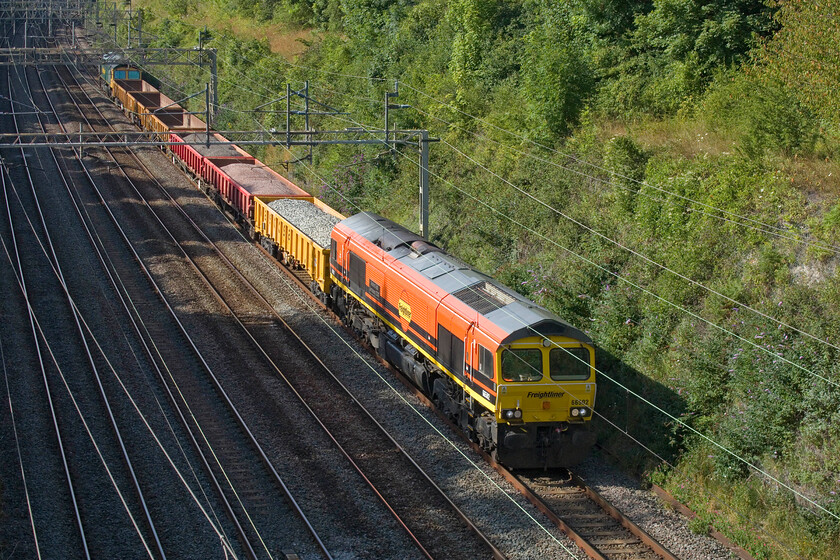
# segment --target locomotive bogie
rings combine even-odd
[[[511,468],[556,467],[570,467],[576,465],[585,459],[596,439],[595,433],[582,426],[557,425],[556,423],[533,423],[520,426],[497,424],[495,438],[497,445],[493,455],[496,460]]]

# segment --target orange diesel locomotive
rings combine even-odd
[[[336,224],[331,237],[332,303],[337,312],[383,356],[429,394],[439,407],[499,462],[514,468],[569,467],[584,459],[596,439],[589,428],[596,392],[593,349],[590,338],[555,315],[449,255],[403,227],[372,213],[359,213]]]

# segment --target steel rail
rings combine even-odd
[[[506,557],[490,541],[460,508],[456,505],[407,452],[373,416],[338,378],[303,339],[276,311],[273,307],[217,246],[189,216],[147,168],[138,157],[136,160],[155,181],[162,193],[169,198],[173,205],[191,225],[197,234],[211,246],[228,267],[248,288],[251,292],[265,307],[321,366],[364,413],[391,442],[395,447],[414,467],[417,471],[439,494],[472,531],[485,543],[492,552],[494,558],[501,559]],[[362,469],[353,459],[296,389],[288,378],[259,344],[248,329],[240,320],[204,274],[194,265],[208,287],[229,312],[231,316],[285,383],[350,463],[409,534],[424,554],[431,558],[429,554],[393,508],[365,474]],[[175,237],[170,238],[177,244]],[[189,259],[184,251],[184,256]]]
[[[35,345],[46,395],[59,448],[64,471],[76,520],[76,525],[79,531],[85,558],[90,559],[91,557],[77,496],[74,488],[73,481],[61,432],[60,424],[56,410],[40,344],[32,308],[27,306],[32,334]],[[6,207],[17,265],[20,285],[24,298],[28,301],[29,297],[23,265],[20,255],[19,246],[14,230],[14,222],[11,211],[6,183],[7,171],[4,164],[2,168],[2,184],[6,203]],[[7,70],[7,76],[10,98],[12,93],[10,70]],[[19,126],[14,119],[16,130]]]
[[[34,515],[32,508],[32,503],[27,482],[26,471],[22,455],[20,441],[15,414],[9,381],[9,374],[6,362],[2,341],[0,339],[0,367],[2,367],[6,390],[6,394],[9,411],[9,417],[12,428],[12,433],[15,443],[16,453],[20,470],[25,500],[34,542],[36,556],[39,560],[42,558],[37,530],[35,526]],[[2,243],[4,250],[9,257],[11,256],[7,251],[5,243]],[[5,177],[1,180],[5,183]]]
[[[120,448],[121,454],[129,473],[133,486],[141,505],[145,518],[154,540],[156,549],[161,558],[165,559],[166,555],[140,483],[107,394],[103,385],[100,373],[80,322],[78,310],[71,296],[52,240],[28,166],[26,170],[29,178],[33,196],[41,221],[41,225],[45,232],[45,236],[59,280],[63,288],[89,363],[95,378],[100,397],[106,410],[110,424]],[[46,98],[52,112],[58,121],[58,115],[44,85],[42,76],[39,72],[38,77]],[[59,173],[59,177],[66,187],[66,177],[60,172],[61,168],[54,150],[50,148],[50,154]],[[42,129],[46,129],[40,114],[38,120]],[[29,98],[35,100],[27,81],[26,85],[30,92]]]
[[[698,518],[698,514],[691,510],[687,506],[680,502],[664,489],[656,484],[652,484],[651,489],[658,498],[672,507],[679,513],[690,520]],[[711,537],[715,539],[728,549],[730,553],[742,560],[756,560],[753,556],[741,546],[731,540],[725,535],[712,526],[709,526],[709,533]]]
[[[147,327],[138,315],[136,320],[130,308],[137,309],[126,291],[125,296],[119,286],[125,286],[115,268],[116,279],[109,269],[105,255],[100,251],[94,238],[94,234],[86,222],[81,209],[72,195],[72,191],[68,190],[75,210],[81,221],[102,265],[105,272],[108,276],[126,312],[151,363],[163,385],[176,413],[184,426],[188,428],[189,423],[180,409],[176,406],[177,400],[166,383],[165,376],[155,358],[155,354],[149,346],[149,341],[154,345],[153,338]],[[212,475],[209,463],[202,451],[192,432],[187,428],[186,433],[191,440],[205,466],[206,470],[211,473],[210,479],[218,485],[218,481]],[[102,205],[110,215],[110,210],[105,206],[106,202],[98,191],[93,178],[85,167],[81,168],[97,194]],[[129,244],[127,237],[115,217],[111,216],[113,222],[119,230],[124,243]],[[220,533],[225,550],[235,557],[235,553]],[[151,275],[148,269],[143,268],[144,275],[150,280],[154,289],[160,291],[151,280]],[[137,255],[135,251],[132,254],[135,261],[142,263]],[[165,366],[165,360],[158,351],[157,356]],[[97,233],[96,237],[104,249],[104,245]],[[137,320],[144,326],[142,330],[138,325]],[[217,492],[222,493],[221,488],[217,486]],[[70,189],[69,185],[64,184],[66,189]]]
[[[12,401],[4,359],[3,366],[7,390],[11,420],[15,431],[15,437],[22,478],[25,490],[29,515],[37,557],[41,558],[40,545],[38,541],[36,524],[26,482],[25,469],[15,425],[14,412],[12,405]],[[27,299],[27,295],[18,246],[14,231],[8,198],[8,192],[6,188],[6,172],[5,167],[0,167],[0,180],[10,226],[10,231],[12,238],[12,244],[18,264],[19,277],[15,275],[19,282],[24,298]],[[43,361],[37,339],[37,333],[35,329],[33,313],[31,307],[27,306],[30,324],[43,376],[46,384]],[[14,263],[11,259],[11,255],[3,242],[4,248],[10,263],[14,268]],[[55,415],[53,414],[54,425],[59,441],[61,441],[60,434],[55,423]],[[63,452],[63,448],[60,444],[64,466],[66,471],[67,464]],[[76,505],[68,472],[68,481],[70,485],[72,500]],[[76,506],[77,520],[79,523],[78,509]],[[82,533],[82,540],[86,549],[86,544]],[[49,400],[49,391],[47,391]],[[52,405],[50,400],[51,410]]]
[[[659,556],[666,560],[678,560],[671,552],[631,520],[596,491],[583,482],[578,476],[572,473],[572,483],[583,489],[584,493],[603,510],[618,522],[633,535],[639,539]]]
[[[260,456],[263,463],[270,472],[297,514],[307,527],[321,550],[328,558],[332,557],[322,540],[306,516],[302,509],[281,477],[243,418],[211,368],[188,333],[186,328],[164,296],[164,291],[152,278],[150,272],[147,272],[147,276],[161,297],[179,328],[203,366],[214,386],[229,408],[246,436]],[[132,187],[148,209],[150,213],[167,233],[178,248],[183,252],[177,241],[148,202],[144,199],[131,179],[120,169],[125,179]],[[209,286],[209,281],[202,274],[195,263],[184,253],[190,265],[202,278]],[[135,154],[131,154],[135,159],[156,182],[154,175],[149,172]],[[242,533],[242,537],[249,542],[237,519],[232,519]],[[71,99],[83,117],[87,120],[78,104],[71,94]],[[141,260],[132,247],[138,262],[145,268]],[[224,303],[218,294],[214,292],[220,303]],[[108,205],[100,193],[103,204]],[[116,218],[108,210],[116,224]],[[126,235],[125,242],[131,244]],[[247,548],[253,549],[248,542]],[[97,110],[95,104],[90,104]],[[254,559],[257,553],[253,552]],[[105,120],[100,111],[100,116]],[[65,88],[69,89],[65,82]]]
[[[97,193],[99,199],[140,267],[173,318],[182,334],[206,371],[213,375],[211,370],[197,346],[192,340],[185,327],[177,316],[174,309],[165,298],[163,289],[155,281],[150,271],[143,262],[118,220],[111,211],[104,196],[96,185],[95,179],[81,157],[77,153],[77,158],[86,176]],[[184,424],[197,451],[201,458],[207,473],[222,502],[228,517],[234,525],[239,536],[240,541],[249,557],[256,560],[258,556],[245,530],[242,526],[233,506],[226,496],[221,483],[215,475],[206,456],[201,450],[198,442],[180,408],[176,404],[176,409]],[[83,117],[82,112],[73,98],[71,93],[70,97]],[[177,399],[170,393],[170,397],[177,404]],[[164,386],[169,390],[164,379]]]

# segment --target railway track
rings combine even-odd
[[[238,532],[218,522],[216,511],[219,504],[207,498],[205,489],[190,488],[187,497],[181,489],[184,474],[189,477],[193,466],[181,463],[180,480],[176,477],[168,478],[169,466],[157,456],[152,460],[148,439],[143,440],[143,423],[150,419],[129,409],[138,403],[123,396],[120,413],[122,424],[111,421],[111,431],[117,434],[125,427],[129,440],[117,439],[118,445],[107,441],[101,418],[111,418],[108,393],[118,395],[127,388],[113,379],[105,389],[99,375],[94,382],[88,374],[96,371],[108,354],[114,357],[112,348],[102,349],[114,343],[102,330],[95,335],[85,323],[86,331],[79,327],[78,340],[43,332],[44,316],[49,328],[67,332],[73,324],[83,323],[82,315],[95,318],[95,324],[115,310],[110,297],[103,294],[93,298],[78,287],[97,276],[98,265],[107,272],[116,295],[113,299],[124,305],[122,318],[106,327],[119,339],[122,321],[133,326],[138,339],[136,351],[146,349],[159,374],[184,369],[198,370],[201,356],[193,356],[193,364],[182,355],[187,346],[167,317],[158,297],[142,285],[146,279],[138,277],[136,253],[127,255],[118,248],[127,239],[107,227],[108,215],[101,215],[104,207],[87,204],[81,191],[88,187],[96,188],[91,174],[71,173],[72,159],[67,152],[52,160],[49,170],[50,150],[41,150],[35,158],[31,152],[21,156],[20,161],[7,159],[6,165],[16,166],[16,175],[29,175],[33,168],[45,176],[39,178],[39,189],[63,199],[53,211],[52,218],[31,219],[43,215],[35,195],[35,181],[30,181],[33,202],[27,201],[18,188],[13,196],[5,192],[5,200],[18,199],[23,212],[8,210],[10,231],[21,231],[15,238],[29,245],[16,245],[14,253],[38,257],[40,246],[63,245],[63,253],[51,251],[49,268],[28,284],[37,286],[37,290],[21,290],[30,306],[36,308],[41,320],[38,331],[33,327],[33,339],[37,344],[40,336],[46,340],[59,340],[50,351],[62,380],[70,393],[71,404],[65,395],[60,402],[52,396],[56,391],[48,386],[47,378],[56,375],[46,367],[42,375],[51,400],[56,435],[71,434],[58,440],[66,471],[67,487],[78,530],[75,537],[52,527],[64,526],[62,516],[59,523],[42,520],[43,511],[31,509],[29,515],[36,549],[40,549],[36,526],[47,549],[44,554],[48,557],[78,550],[85,557],[145,556],[164,559],[169,551],[174,557],[208,556],[253,557],[275,557],[276,551],[263,545],[264,553],[258,554],[251,543],[260,542],[259,537],[238,526],[241,547],[231,545],[226,534]],[[86,433],[100,452],[102,465],[112,465],[107,475],[115,489],[134,487],[136,498],[126,498],[120,493],[122,505],[109,495],[101,495],[109,483],[107,477],[93,475],[91,467],[99,462],[84,444],[85,432],[75,426],[67,429],[74,405],[85,423]],[[224,445],[211,449],[217,456],[226,452],[237,459],[233,469],[247,463],[252,470],[260,464],[251,453],[242,453],[240,449],[230,449],[230,442],[243,443],[242,434],[227,432]],[[28,90],[25,101],[11,101],[12,105],[24,103],[41,115],[56,114],[50,102],[41,92],[49,89],[41,84]],[[277,549],[286,544],[300,543],[306,531],[296,528],[287,509],[271,517],[284,520],[286,541],[271,544]],[[230,487],[241,507],[241,496],[253,495],[253,502],[270,502],[264,497],[275,495],[274,491],[253,483],[248,486]],[[209,432],[217,432],[220,425],[233,423],[216,406],[208,416],[214,421],[203,423],[201,437],[193,437],[198,450],[207,440],[202,437]],[[9,390],[21,408],[31,408],[20,376],[15,376]],[[65,229],[77,216],[90,239],[64,238],[71,230]],[[204,519],[194,519],[185,501],[203,499],[205,506],[198,506]],[[83,263],[72,268],[73,277],[66,282],[58,263]],[[98,393],[89,389],[96,386],[109,414],[90,403]],[[154,527],[157,521],[167,527],[168,539],[163,543]],[[95,264],[83,250],[89,240],[100,260]],[[137,381],[128,380],[127,385],[134,385],[134,396],[142,400],[149,387],[136,388]],[[52,507],[58,513],[66,509],[58,506],[66,492],[55,492]],[[132,465],[132,456],[143,464],[143,472],[136,476]],[[115,469],[113,464],[121,461],[115,447],[120,447],[126,469]],[[198,521],[213,527],[209,535],[203,530],[191,526]],[[80,347],[86,349],[88,366],[82,365],[83,359],[76,356]],[[157,497],[149,504],[143,497],[145,488]],[[130,368],[130,363],[115,361],[122,374]],[[21,471],[33,470],[25,461],[21,458]],[[230,466],[225,478],[217,477],[216,486],[221,486],[230,473]],[[63,295],[68,304],[62,307],[55,304]],[[99,350],[103,356],[91,356],[92,345]],[[128,514],[132,521],[126,524],[122,510]],[[82,268],[85,263],[94,264],[94,270]],[[157,438],[168,426],[158,426]],[[53,121],[42,125],[55,128],[57,124]],[[48,177],[61,177],[58,182],[48,181]],[[235,513],[231,518],[236,526],[239,519]],[[67,310],[75,314],[74,318],[66,318]],[[101,286],[94,280],[92,292]],[[19,72],[18,79],[25,85],[23,74]],[[194,409],[181,418],[193,417]],[[148,405],[152,409],[161,403],[157,401]],[[70,201],[60,195],[65,189]],[[211,467],[205,472],[219,475]],[[22,271],[18,277],[23,285],[24,275]],[[324,550],[322,557],[330,558],[330,554]],[[169,450],[176,453],[179,443]],[[65,377],[58,364],[64,364]],[[240,477],[249,479],[247,471]],[[253,477],[264,482],[266,477]],[[52,232],[45,226],[49,221]],[[203,546],[195,544],[203,539]],[[25,219],[14,219],[23,214]],[[268,507],[278,508],[273,502]],[[131,532],[137,533],[132,541]]]
[[[101,364],[91,347],[93,335],[67,289],[72,276],[65,276],[61,262],[66,255],[53,243],[46,215],[50,201],[42,199],[35,184],[53,167],[59,169],[51,151],[31,153],[21,150],[17,156],[7,152],[6,166],[18,166],[16,172],[3,173],[3,189],[12,247],[4,246],[16,270],[15,276],[29,314],[34,352],[39,358],[43,389],[39,392],[47,401],[55,438],[54,446],[60,455],[66,481],[66,500],[70,503],[77,530],[74,544],[86,558],[108,549],[103,543],[101,529],[89,522],[90,518],[104,515],[124,519],[122,514],[127,513],[137,535],[147,548],[145,531],[149,530],[153,538],[152,547],[158,550],[153,522],[147,516],[139,525],[132,515],[131,500],[120,494],[118,499],[94,499],[96,486],[111,483],[116,490],[130,478],[140,507],[147,512],[147,505],[111,407],[111,403],[103,388],[99,368]],[[36,103],[21,69],[8,69],[5,80],[8,89],[9,113],[15,132],[38,126],[41,116],[35,111],[21,111],[20,106],[33,107]],[[85,464],[86,459],[102,465],[107,471],[107,476],[93,477]],[[78,343],[74,345],[66,344],[55,333],[54,326],[67,330]],[[38,401],[37,395],[30,398],[18,389],[16,396],[19,404]],[[127,540],[131,538],[124,530],[127,525],[119,523],[111,526]],[[78,380],[98,388],[98,392],[78,387]],[[121,458],[124,470],[110,462],[115,457]],[[22,388],[26,382],[16,377],[11,384]],[[109,421],[97,425],[91,418],[101,416]],[[65,492],[58,492],[55,503],[60,503]],[[33,511],[31,515],[34,534],[36,515]],[[27,468],[21,457],[21,472]]]
[[[31,495],[29,487],[25,489],[33,533],[42,516],[39,506],[44,499],[38,495],[37,488],[47,485],[45,480],[64,481],[50,485],[57,508],[63,511],[73,520],[74,529],[60,535],[65,542],[71,543],[88,554],[86,530],[82,523],[82,515],[72,468],[67,456],[67,429],[57,408],[67,404],[55,390],[55,375],[39,318],[44,309],[35,305],[50,290],[43,285],[51,279],[49,274],[39,275],[40,266],[33,264],[34,247],[30,244],[34,234],[26,221],[20,218],[16,203],[25,209],[24,202],[32,185],[31,176],[17,177],[20,194],[5,166],[2,170],[2,194],[4,202],[3,260],[10,265],[3,270],[13,271],[12,277],[4,277],[4,286],[9,286],[8,296],[25,310],[25,318],[15,332],[29,334],[18,343],[30,350],[30,360],[23,375],[9,376],[10,366],[5,357],[12,347],[4,352],[3,368],[12,421],[16,434],[32,436],[42,460],[40,469],[30,467],[30,459],[21,450],[19,438],[17,447],[21,474],[34,482]],[[41,411],[39,425],[23,416],[15,417],[14,409]],[[20,126],[13,110],[12,94],[3,110],[16,130]],[[7,91],[11,93],[11,71],[7,70],[5,77]],[[14,155],[4,154],[13,161],[18,161]],[[14,327],[14,322],[8,322],[6,328]],[[34,548],[38,548],[37,537]]]
[[[669,551],[573,474],[566,472],[553,473],[521,471],[512,476],[523,493],[541,509],[583,550],[593,559],[620,560],[638,559],[643,560],[678,560]]]
[[[242,421],[241,415],[224,391],[205,357],[169,303],[163,298],[165,313],[172,320],[158,321],[148,314],[143,318],[140,330],[148,348],[160,350],[162,340],[170,350],[151,356],[157,359],[159,377],[182,424],[189,434],[189,438],[233,528],[241,547],[241,554],[250,558],[271,557],[294,542],[315,557],[317,549],[322,557],[331,558],[317,531],[309,523],[291,492],[268,460],[265,452]],[[116,273],[122,278],[136,276],[136,263],[140,265],[157,293],[162,295],[165,291],[154,279],[154,274],[143,262],[138,247],[121,228],[122,221],[109,211],[110,218],[137,261]],[[93,174],[84,169],[101,202],[107,207],[106,198],[96,186]],[[282,530],[267,530],[277,519],[283,519]],[[155,244],[158,249],[172,250],[172,244]],[[126,176],[123,183],[132,184],[131,179]],[[304,545],[308,539],[315,542]]]
[[[147,181],[136,182],[136,191],[158,215],[159,222],[169,233],[172,247],[179,246],[227,314],[252,343],[256,351],[242,356],[244,363],[266,362],[275,375],[282,377],[304,402],[311,404],[307,407],[337,446],[388,508],[426,557],[503,557],[468,519],[373,418],[340,384],[311,350],[297,336],[280,337],[282,331],[292,331],[288,325],[278,328],[282,321],[273,308],[245,279],[201,230],[171,199],[166,202],[166,190]],[[241,388],[252,388],[259,395],[261,381],[240,370],[236,379]],[[349,403],[336,409],[334,400],[324,400],[323,395],[347,395]],[[142,167],[139,160],[123,161],[115,153],[115,158],[123,168]],[[395,480],[394,470],[403,474]],[[320,370],[319,376],[310,374]]]
[[[31,549],[35,557],[65,557],[69,551],[84,557],[111,557],[122,554],[166,558],[157,523],[175,523],[190,516],[160,509],[160,501],[148,497],[164,488],[152,481],[168,464],[149,451],[147,438],[130,424],[137,417],[116,382],[112,359],[127,348],[119,344],[119,321],[113,315],[97,274],[83,266],[93,258],[67,210],[72,204],[65,195],[71,179],[53,150],[4,152],[3,189],[8,230],[4,230],[4,259],[12,261],[17,286],[5,285],[4,293],[13,298],[20,293],[32,327],[29,341],[19,332],[4,331],[4,340],[20,341],[5,348],[4,365],[8,373],[10,361],[16,375],[6,375],[7,393],[12,410],[23,410],[22,416],[13,419],[18,437],[21,476],[34,483],[25,488],[32,542],[18,543],[22,555]],[[30,88],[28,81],[34,73],[15,67],[4,79],[8,88],[8,115],[20,125],[5,122],[4,128],[34,130],[49,125],[50,113],[38,88]],[[34,370],[23,366],[33,358],[40,364],[41,384],[33,380]],[[4,314],[4,327],[14,328],[14,313]],[[53,463],[62,463],[64,476],[55,477]],[[177,489],[168,484],[162,494],[178,495]],[[134,369],[130,361],[121,365],[122,374]]]

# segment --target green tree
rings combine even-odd
[[[595,82],[594,70],[589,59],[587,37],[581,26],[582,21],[563,7],[548,3],[538,13],[535,24],[526,36],[522,63],[523,89],[532,109],[536,128],[545,130],[555,136],[564,136],[576,123],[581,111],[594,88]]]
[[[655,0],[653,10],[635,18],[636,26],[620,56],[616,54],[606,62],[615,66],[603,66],[606,75],[614,79],[602,96],[606,106],[613,112],[625,110],[629,107],[661,113],[672,113],[688,98],[702,93],[712,80],[719,69],[733,66],[744,62],[750,49],[756,46],[761,38],[770,36],[777,26],[773,18],[774,8],[766,0]]]
[[[791,0],[783,3],[776,16],[781,29],[756,54],[755,69],[759,78],[770,84],[781,83],[795,96],[813,112],[826,121],[835,124],[840,123],[840,98],[837,94],[837,85],[840,80],[840,52],[837,47],[840,42],[840,27],[837,23],[840,0],[817,2],[805,0]]]
[[[596,36],[618,40],[634,28],[636,17],[650,12],[653,7],[653,0],[579,0],[581,9]]]
[[[495,11],[496,4],[495,0],[457,0],[451,3],[447,16],[456,31],[451,48],[451,59],[450,68],[457,88],[456,93],[456,100],[463,105],[470,93],[475,87],[484,55],[490,48],[492,35],[492,17]]]

